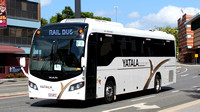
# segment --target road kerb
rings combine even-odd
[[[0,98],[5,97],[13,96],[24,95],[28,95],[28,91],[22,91],[24,92],[20,92],[8,93],[4,93],[0,94]]]

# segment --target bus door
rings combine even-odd
[[[91,99],[96,98],[96,85],[97,69],[97,42],[93,40],[96,40],[94,35],[92,35],[89,37],[88,50],[87,66],[86,77],[86,99]]]

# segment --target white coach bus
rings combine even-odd
[[[104,98],[106,102],[111,102],[115,100],[117,95],[154,88],[157,93],[161,90],[161,86],[165,86],[176,82],[175,40],[173,36],[159,31],[145,31],[128,28],[124,28],[122,24],[112,22],[89,19],[64,19],[61,23],[55,24],[51,24],[44,26],[36,31],[33,38],[30,57],[28,73],[24,73],[29,77],[29,97],[32,98],[55,99],[60,100],[82,100]],[[20,65],[24,67],[24,62],[23,58]]]

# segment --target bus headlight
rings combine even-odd
[[[30,81],[29,82],[29,87],[35,89],[33,90],[38,90],[38,88],[36,84]]]
[[[84,86],[84,82],[81,82],[74,84],[70,86],[69,91],[73,91],[81,88]]]

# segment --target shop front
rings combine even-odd
[[[0,45],[0,60],[1,58],[0,65],[0,79],[7,78],[12,78],[23,77],[23,76],[20,65],[19,66],[20,57],[24,55],[25,51],[24,50],[13,46],[5,45]]]

